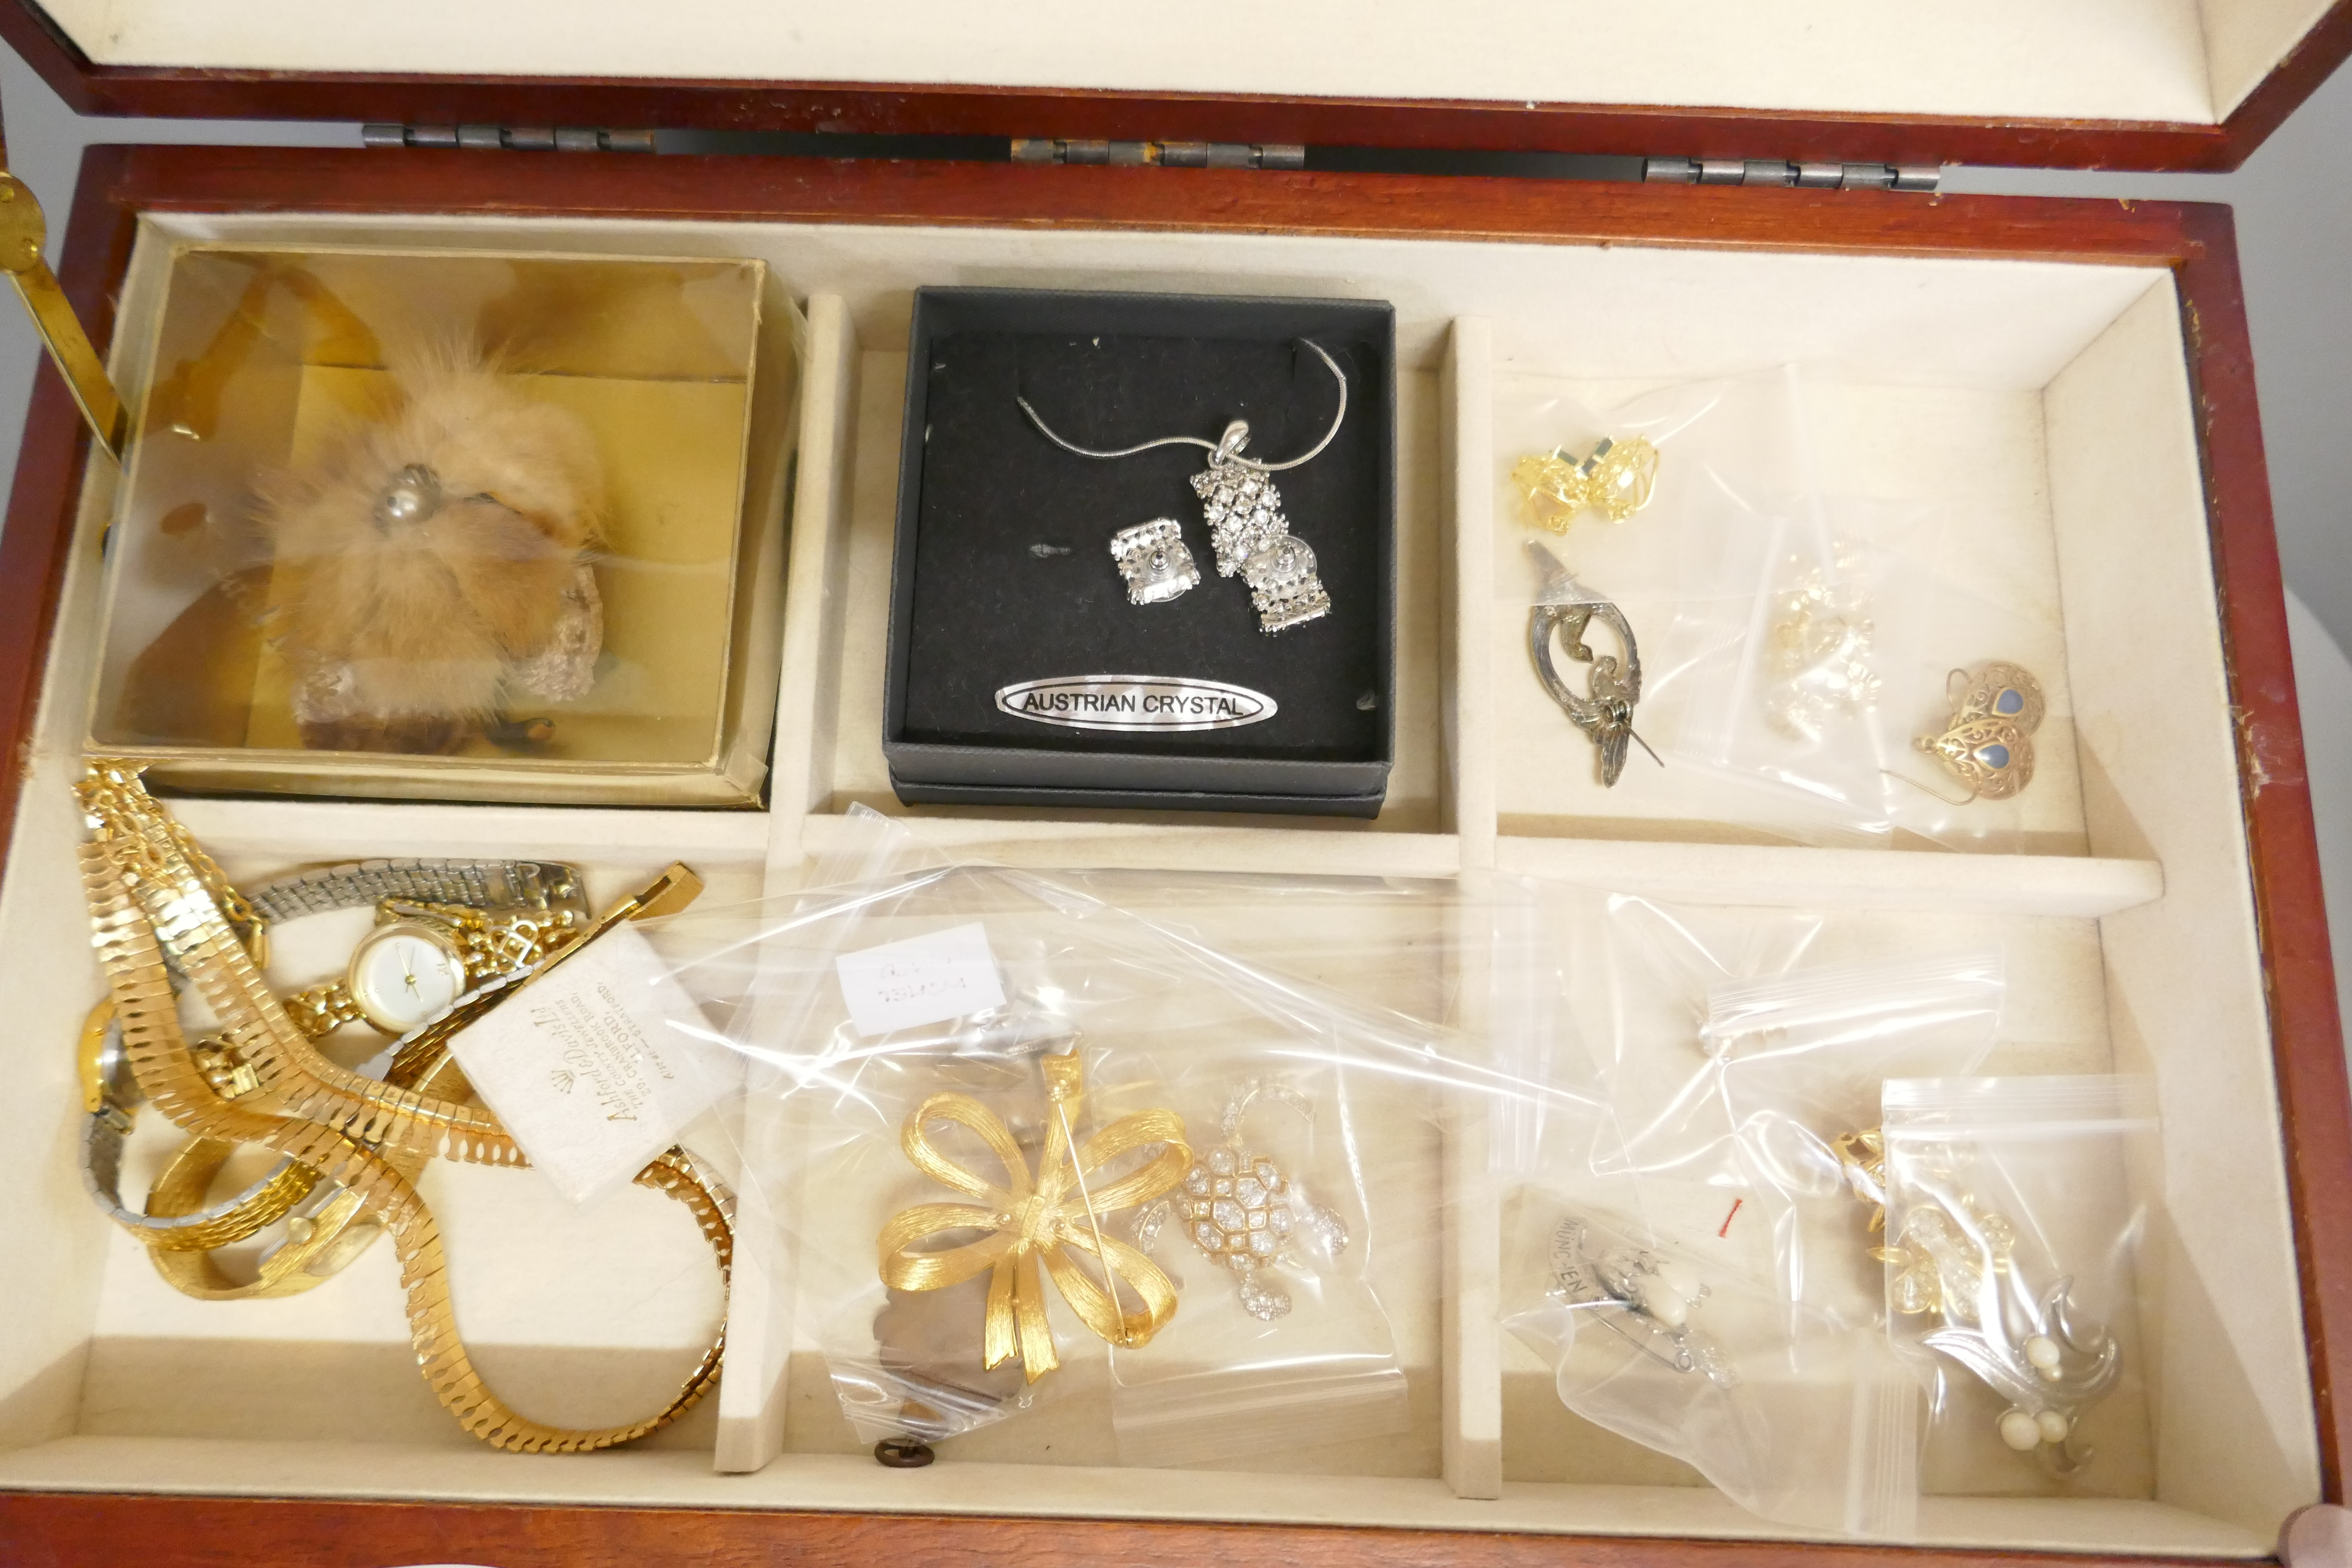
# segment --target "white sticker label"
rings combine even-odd
[[[714,1043],[708,1021],[641,933],[625,922],[603,934],[454,1037],[450,1048],[470,1082],[529,1157],[572,1202],[586,1204],[632,1177],[731,1085],[735,1059]]]
[[[1000,973],[982,925],[976,922],[839,956],[835,966],[853,1024],[861,1036],[873,1037],[997,1008],[1005,1003]]]

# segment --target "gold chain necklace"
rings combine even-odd
[[[626,1443],[672,1423],[716,1383],[724,1352],[725,1323],[677,1394],[651,1418],[614,1427],[569,1429],[537,1422],[506,1405],[474,1370],[458,1332],[436,1221],[413,1184],[414,1169],[430,1155],[517,1166],[526,1162],[494,1116],[427,1091],[463,1092],[456,1068],[439,1053],[403,1088],[358,1076],[322,1058],[263,981],[232,922],[243,904],[200,847],[149,796],[131,764],[93,761],[78,789],[93,837],[79,850],[87,900],[129,1065],[143,1093],[179,1127],[224,1145],[250,1143],[278,1151],[320,1181],[333,1182],[389,1238],[399,1259],[413,1346],[427,1384],[466,1430],[502,1449],[576,1453]],[[684,1149],[673,1146],[635,1178],[686,1205],[714,1251],[724,1284],[731,1276],[733,1194]],[[165,953],[221,1019],[223,1041],[253,1073],[253,1089],[226,1098],[206,1076],[184,1034]],[[184,1176],[164,1199],[184,1202],[194,1179]]]

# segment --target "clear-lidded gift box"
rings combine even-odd
[[[761,260],[185,245],[173,255],[110,546],[104,653],[87,725],[89,751],[145,761],[158,784],[193,791],[603,805],[757,805],[764,781],[773,710],[799,316]]]

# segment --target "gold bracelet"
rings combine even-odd
[[[288,1159],[231,1199],[207,1205],[210,1185],[236,1145],[199,1136],[183,1144],[152,1186],[142,1214],[131,1211],[120,1198],[121,1162],[132,1112],[109,1077],[108,1042],[113,1032],[114,1006],[110,998],[95,1006],[83,1026],[79,1057],[88,1111],[82,1167],[86,1184],[98,1206],[148,1248],[157,1272],[184,1294],[212,1300],[283,1298],[320,1285],[360,1254],[381,1232],[336,1190],[320,1192],[317,1173]],[[462,932],[470,970],[476,978],[529,967],[575,934],[569,916],[538,920],[530,912],[492,921],[470,906],[380,900],[399,913],[425,913]],[[319,1037],[362,1016],[340,980],[310,988],[288,1002],[289,1015],[307,1037]],[[289,1237],[262,1255],[254,1281],[236,1282],[207,1254],[250,1237],[280,1219],[288,1219]],[[215,1039],[194,1047],[208,1081],[224,1098],[236,1099],[258,1087],[253,1069]],[[441,1099],[463,1098],[423,1083],[432,1058],[413,1054],[384,1075],[394,1088],[421,1089]],[[226,883],[204,850],[174,823],[174,837],[215,897]],[[245,902],[247,951],[267,933],[268,921]],[[404,1155],[394,1162],[413,1182],[425,1162],[422,1156]],[[318,1205],[316,1214],[297,1213],[304,1205]]]
[[[209,1254],[211,1245],[168,1247],[152,1238],[166,1232],[153,1223],[132,1230],[150,1246],[150,1260],[163,1278],[183,1294],[206,1300],[283,1299],[322,1285],[372,1245],[383,1232],[355,1194],[322,1183],[315,1170],[289,1159],[280,1162],[279,1171],[299,1178],[282,1197],[268,1179],[223,1208],[250,1226],[239,1235],[250,1235],[281,1216],[287,1219],[288,1237],[259,1258],[254,1280],[238,1281],[223,1271]],[[152,1223],[198,1212],[218,1171],[238,1145],[199,1134],[184,1144],[152,1185],[143,1207]],[[385,1078],[398,1087],[423,1089],[444,1098],[461,1098],[467,1090],[446,1054],[438,1063],[423,1058],[395,1063]],[[413,1184],[426,1162],[422,1156],[404,1152],[390,1161]],[[323,1201],[313,1215],[300,1212],[316,1192]],[[217,1078],[207,1075],[216,1092],[222,1092]]]
[[[382,1232],[347,1195],[331,1186],[321,1193],[316,1173],[289,1160],[236,1198],[206,1207],[208,1187],[236,1146],[199,1136],[183,1145],[152,1186],[142,1215],[133,1215],[117,1196],[121,1135],[128,1128],[127,1111],[118,1109],[90,1123],[84,1168],[95,1197],[116,1221],[148,1246],[157,1272],[184,1295],[212,1300],[280,1299],[317,1287],[356,1258]],[[570,913],[530,910],[492,918],[475,906],[387,897],[377,907],[398,918],[431,918],[457,932],[471,980],[511,984],[581,934]],[[470,1092],[446,1057],[446,1041],[498,998],[478,984],[471,1006],[467,998],[407,1037],[383,1081],[443,1100],[463,1100]],[[340,979],[306,989],[287,1003],[289,1016],[306,1036],[317,1038],[364,1017]],[[235,1281],[207,1254],[254,1235],[282,1217],[288,1220],[288,1237],[261,1255],[255,1280]],[[258,1086],[251,1068],[215,1040],[193,1047],[215,1091],[233,1100]],[[403,1152],[391,1162],[413,1183],[425,1163],[422,1155]],[[85,1026],[85,1075],[98,1079],[104,1049],[92,1050]],[[108,1091],[102,1085],[91,1090],[94,1105],[106,1105]],[[228,1065],[217,1068],[206,1060],[208,1044]],[[110,1000],[92,1015],[111,1023]],[[456,1086],[425,1081],[437,1072]],[[174,836],[184,850],[194,843],[181,832]]]
[[[323,1283],[376,1238],[381,1230],[366,1218],[355,1194],[334,1190],[316,1215],[289,1215],[288,1241],[263,1255],[252,1281],[235,1280],[221,1269],[209,1250],[173,1249],[150,1242],[150,1259],[161,1276],[183,1294],[206,1300],[278,1299],[300,1293]],[[149,1216],[170,1217],[202,1203],[213,1178],[238,1145],[226,1141],[199,1137],[184,1143],[152,1187],[145,1206]],[[302,1176],[302,1199],[319,1189],[318,1173],[289,1159],[283,1168]]]
[[[672,1423],[715,1383],[723,1357],[725,1325],[677,1394],[650,1419],[614,1427],[567,1429],[534,1421],[504,1405],[473,1368],[457,1331],[436,1222],[395,1158],[435,1152],[519,1166],[523,1160],[494,1117],[415,1091],[373,1085],[382,1094],[352,1097],[307,1069],[306,1057],[341,1076],[373,1084],[318,1058],[265,985],[207,880],[208,862],[149,795],[129,764],[93,762],[79,789],[96,836],[79,852],[96,942],[131,1069],[145,1094],[177,1124],[211,1140],[270,1147],[341,1188],[389,1237],[400,1260],[413,1346],[429,1385],[467,1430],[499,1447],[521,1451],[582,1452],[628,1442]],[[262,1078],[261,1092],[225,1100],[205,1077],[184,1036],[163,957],[168,951],[225,1025],[225,1036]],[[713,1249],[724,1284],[731,1280],[733,1195],[683,1149],[673,1148],[653,1161],[635,1180],[687,1204]],[[591,931],[634,913],[677,907],[678,888],[693,879],[680,867]],[[413,1147],[425,1127],[438,1126],[450,1143],[440,1149]],[[294,1107],[324,1107],[329,1116],[310,1120]]]
[[[305,1199],[316,1184],[316,1174],[286,1159],[234,1198],[206,1206],[202,1187],[190,1196],[175,1186],[173,1201],[160,1209],[151,1197],[145,1215],[134,1212],[122,1203],[119,1190],[122,1153],[133,1114],[110,1078],[108,1043],[115,1032],[115,1006],[110,997],[95,1006],[83,1026],[79,1057],[86,1110],[82,1167],[85,1185],[99,1208],[149,1247],[152,1255],[207,1251],[246,1239],[279,1219]]]

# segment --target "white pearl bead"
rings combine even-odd
[[[1685,1303],[1696,1301],[1703,1290],[1703,1287],[1693,1272],[1684,1265],[1671,1260],[1661,1260],[1654,1269],[1654,1278]]]
[[[2055,1409],[2044,1409],[2037,1414],[2036,1419],[2043,1442],[2055,1444],[2063,1442],[2069,1434],[2069,1422],[2064,1415]]]
[[[1643,1311],[1663,1326],[1670,1330],[1681,1328],[1687,1321],[1687,1309],[1685,1301],[1655,1275],[1643,1279],[1637,1287],[1638,1304]]]
[[[2028,1452],[2038,1447],[2042,1440],[2042,1429],[2035,1416],[2021,1409],[2013,1408],[2000,1415],[1998,1424],[1999,1434],[2005,1445],[2018,1452]]]
[[[2059,1375],[2062,1358],[2061,1349],[2053,1338],[2036,1334],[2027,1340],[2023,1347],[2026,1359],[2044,1379],[2054,1379]]]

